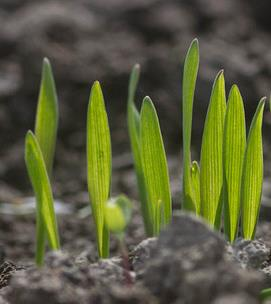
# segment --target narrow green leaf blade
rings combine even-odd
[[[99,82],[96,81],[93,85],[91,91],[88,109],[87,120],[87,163],[88,185],[88,189],[96,228],[96,232],[99,257],[106,258],[109,254],[109,235],[107,227],[105,227],[104,218],[104,214],[105,204],[109,197],[111,181],[111,143],[109,125],[102,92]]]
[[[42,74],[42,78],[40,88],[37,111],[36,115],[35,130],[35,134],[40,146],[44,159],[49,176],[51,175],[55,150],[57,132],[58,124],[58,103],[55,84],[51,67],[49,60],[46,57],[43,62]]]
[[[163,142],[158,119],[156,111],[150,98],[146,97],[143,101],[140,118],[141,157],[148,196],[152,222],[155,228],[154,234],[159,234],[161,223],[160,212],[157,212],[157,208],[163,210],[162,219],[163,217],[162,223],[168,224],[171,220],[171,199],[169,179],[167,163]],[[163,207],[160,206],[161,203]]]
[[[235,84],[231,90],[229,95],[225,119],[224,131],[223,154],[224,192],[224,230],[230,242],[235,240],[238,230],[240,212],[241,190],[242,171],[246,142],[246,136],[245,115],[242,97],[237,86]]]
[[[183,80],[183,98],[182,102],[183,122],[183,207],[187,210],[196,211],[193,189],[192,187],[190,171],[191,167],[191,154],[190,150],[191,144],[192,117],[193,113],[193,108],[194,94],[199,63],[199,51],[198,40],[194,39],[191,44],[187,53],[184,65]]]
[[[138,64],[133,67],[130,78],[128,94],[128,127],[131,146],[133,156],[134,164],[139,192],[140,201],[141,205],[141,210],[143,218],[145,230],[147,236],[152,236],[153,234],[151,220],[151,216],[149,213],[148,203],[145,183],[144,179],[144,175],[141,162],[139,136],[140,138],[140,117],[134,103],[135,94],[139,78],[140,71],[140,67]]]
[[[263,158],[262,135],[262,128],[263,114],[265,103],[265,97],[260,102],[254,115],[250,128],[247,143],[244,160],[242,178],[241,202],[242,206],[242,231],[244,239],[253,239],[254,237],[256,226],[258,219],[259,210],[260,206],[262,189],[263,177]]]
[[[198,216],[200,213],[200,168],[198,163],[196,162],[198,161],[194,161],[192,162],[191,171],[191,183],[193,191],[193,200],[195,207],[195,211]]]
[[[29,176],[35,193],[37,204],[37,254],[37,261],[42,264],[43,252],[43,247],[44,239],[43,241],[44,234],[42,231],[46,230],[47,237],[49,245],[52,250],[56,250],[60,248],[59,241],[58,231],[54,209],[54,205],[52,192],[50,183],[46,168],[41,149],[40,150],[39,144],[34,134],[30,131],[27,132],[25,143],[25,160]],[[41,236],[41,239],[38,237]]]
[[[201,159],[200,163],[201,167],[200,180],[201,206],[201,211],[202,215],[210,224],[212,226],[219,228],[220,224],[222,201],[223,170],[222,155],[224,121],[226,108],[225,83],[222,70],[217,76],[214,83],[204,127],[201,151]]]

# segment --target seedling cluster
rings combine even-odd
[[[259,213],[263,178],[262,124],[265,99],[260,101],[251,124],[247,138],[243,101],[237,86],[233,85],[226,99],[224,73],[220,71],[214,81],[203,133],[200,162],[191,161],[191,137],[194,95],[199,64],[199,51],[198,42],[195,38],[188,50],[184,65],[182,99],[183,133],[183,189],[182,208],[206,219],[210,226],[220,230],[222,225],[222,213],[224,217],[224,231],[228,241],[233,242],[238,234],[241,217],[242,237],[253,240]],[[144,97],[140,112],[135,107],[135,97],[140,71],[139,65],[135,65],[131,73],[128,94],[127,113],[129,133],[146,235],[151,236],[158,235],[161,229],[171,222],[172,212],[171,195],[167,160],[157,114],[150,97]],[[87,172],[88,188],[94,222],[95,222],[98,253],[101,258],[109,257],[109,240],[110,232],[114,234],[120,243],[120,248],[124,248],[124,232],[131,217],[131,203],[127,197],[121,196],[114,198],[110,197],[112,162],[110,130],[102,90],[97,80],[91,88],[87,116]],[[37,206],[36,263],[42,266],[46,242],[52,250],[59,250],[60,244],[50,181],[53,174],[52,170],[56,141],[58,121],[58,104],[53,76],[49,61],[45,58],[43,68],[36,120],[35,133],[29,131],[26,136],[25,147],[25,160],[31,182],[35,193]]]

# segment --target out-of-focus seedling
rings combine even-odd
[[[127,283],[129,284],[132,282],[130,274],[129,260],[128,251],[126,247],[124,239],[125,235],[125,230],[131,218],[132,209],[132,205],[129,199],[123,195],[117,196],[119,197],[109,199],[106,204],[105,211],[105,222],[108,229],[118,240],[120,253],[122,257],[124,269],[126,270],[125,273]]]

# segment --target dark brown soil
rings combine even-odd
[[[20,266],[30,267],[30,277],[52,278],[50,257],[47,267],[39,274],[32,268],[35,242],[35,221],[31,188],[26,173],[23,157],[24,136],[28,128],[33,128],[40,76],[42,57],[47,56],[51,61],[54,69],[60,104],[60,125],[53,184],[55,197],[59,200],[58,222],[60,229],[62,247],[67,260],[82,277],[77,280],[85,282],[80,292],[85,293],[89,286],[100,286],[83,298],[94,303],[157,303],[155,296],[141,286],[123,290],[117,286],[110,287],[100,282],[100,277],[107,276],[108,264],[97,264],[93,221],[88,212],[89,202],[86,183],[85,138],[86,113],[90,84],[97,79],[101,81],[108,109],[113,145],[113,167],[112,194],[125,193],[134,200],[134,215],[128,230],[126,241],[130,252],[145,238],[140,213],[135,178],[133,171],[126,124],[126,95],[129,73],[134,63],[139,62],[143,68],[138,93],[138,105],[143,96],[150,95],[157,107],[169,161],[174,206],[177,210],[181,203],[181,159],[180,155],[181,131],[181,75],[183,59],[190,41],[195,37],[200,38],[201,62],[196,94],[193,138],[194,156],[198,158],[202,128],[213,79],[220,69],[224,67],[228,89],[233,82],[239,85],[245,101],[247,117],[249,121],[261,96],[270,94],[271,60],[270,19],[268,13],[271,9],[270,1],[222,0],[192,0],[186,1],[138,0],[130,1],[120,0],[66,1],[2,0],[0,4],[0,154],[0,266],[5,260],[10,267],[3,280],[7,282],[11,274]],[[267,247],[271,247],[270,221],[271,217],[271,181],[270,134],[271,114],[265,112],[264,121],[265,147],[265,177],[259,233]],[[239,296],[224,295],[226,300],[219,303],[255,303],[246,294]],[[97,275],[98,281],[91,275],[81,274],[94,262],[94,269],[104,269]],[[2,294],[9,293],[9,303],[22,303],[24,299],[13,298],[7,287],[0,290],[0,304]],[[111,257],[118,255],[116,242],[113,237],[111,244]],[[43,297],[49,303],[46,291],[39,290],[40,302]],[[73,260],[79,258],[88,263],[79,267]],[[54,299],[55,303],[70,303],[65,298]],[[14,288],[18,290],[24,286],[15,281]],[[61,265],[59,273],[66,272]],[[31,300],[27,298],[24,302],[30,304]],[[118,267],[113,271],[122,273]]]

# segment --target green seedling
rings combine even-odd
[[[125,230],[131,219],[132,209],[132,205],[129,199],[125,195],[121,195],[115,198],[111,198],[107,203],[105,209],[105,222],[107,227],[110,232],[115,235],[117,239],[119,244],[119,248],[123,263],[123,266],[125,270],[126,281],[129,286],[132,283],[132,279],[130,275],[129,255],[124,240],[125,234]]]
[[[126,196],[122,195],[118,196],[119,197],[109,199],[106,204],[105,213],[105,222],[108,229],[111,232],[115,235],[120,242],[123,242],[125,234],[125,230],[127,226],[131,219],[132,207],[132,205],[130,201]]]
[[[195,161],[191,163],[191,153],[190,149],[194,93],[199,61],[199,54],[198,43],[195,39],[191,44],[186,57],[184,66],[183,87],[183,203],[183,208],[202,215],[213,228],[220,229],[222,212],[224,208],[224,231],[229,241],[233,242],[238,234],[240,214],[242,218],[242,233],[245,239],[252,239],[254,236],[259,213],[263,176],[262,134],[261,134],[264,100],[260,102],[253,119],[246,145],[246,135],[245,116],[242,97],[236,85],[232,87],[226,107],[225,83],[222,71],[218,74],[214,83],[205,123],[202,141],[200,167]]]
[[[224,230],[230,243],[234,241],[238,233],[241,198],[241,186],[243,163],[244,156],[246,145],[246,133],[245,116],[242,97],[237,86],[235,84],[231,89],[228,100],[225,120],[223,144],[223,166],[224,178],[223,182],[224,200]]]
[[[242,178],[241,196],[242,214],[242,234],[245,239],[252,239],[254,238],[258,217],[260,207],[262,190],[263,178],[263,159],[262,136],[262,126],[263,114],[265,103],[265,98],[262,98],[258,106],[252,121],[249,132],[245,154],[244,159]]]
[[[89,194],[96,230],[96,236],[98,247],[98,253],[101,258],[107,258],[109,255],[109,231],[105,224],[105,205],[110,195],[111,177],[111,143],[109,125],[102,92],[99,82],[96,81],[91,88],[87,117],[87,166],[88,188]]]
[[[153,104],[149,97],[144,97],[140,115],[140,152],[145,184],[148,196],[148,205],[150,217],[150,221],[152,224],[152,230],[154,235],[158,235],[162,227],[170,223],[172,214],[171,197],[167,162],[157,114]]]
[[[162,227],[170,222],[171,218],[171,198],[168,171],[166,157],[162,138],[158,118],[155,109],[149,97],[144,98],[140,115],[134,104],[135,93],[139,77],[139,65],[135,65],[131,73],[128,94],[128,125],[132,151],[134,160],[134,165],[136,173],[141,203],[141,209],[143,217],[146,234],[149,236],[157,235]]]
[[[140,151],[140,115],[136,108],[134,101],[135,95],[140,73],[140,67],[138,64],[133,67],[130,77],[128,93],[128,113],[127,117],[129,134],[134,163],[134,167],[136,175],[139,192],[139,196],[141,205],[141,211],[144,223],[145,231],[147,236],[153,236],[153,228],[151,220],[150,208],[148,208],[149,205],[145,182]]]
[[[195,87],[199,64],[199,51],[198,40],[194,39],[191,44],[187,53],[184,65],[183,80],[183,100],[182,104],[183,122],[183,180],[183,208],[187,210],[196,212],[198,215],[200,211],[199,192],[198,182],[195,189],[192,179],[191,172],[193,172],[195,168],[193,170],[191,163],[191,139],[192,125],[193,107]]]
[[[222,157],[223,135],[224,121],[226,109],[225,84],[223,71],[218,73],[218,74],[214,82],[207,114],[204,127],[201,151],[201,158],[200,162],[201,166],[200,179],[201,212],[202,216],[210,223],[210,225],[218,229],[220,228],[223,193],[222,191],[223,181],[223,164]]]
[[[42,152],[36,137],[31,131],[28,131],[25,142],[25,161],[30,179],[36,196],[36,209],[37,229],[36,236],[37,240],[36,245],[36,264],[40,266],[43,264],[44,256],[44,245],[47,238],[49,246],[52,250],[56,250],[60,249],[58,231],[54,209],[53,197],[48,174]]]
[[[39,156],[38,166],[40,166],[40,171],[43,171],[42,163],[44,160],[45,169],[49,180],[52,173],[53,162],[55,150],[58,122],[58,104],[55,84],[51,67],[49,60],[45,58],[43,61],[42,76],[38,101],[35,126],[35,140],[38,142],[33,144],[36,150],[37,150],[36,155],[38,155],[40,149],[42,157]],[[51,202],[51,197],[47,198],[43,198],[39,191],[43,191],[42,183],[38,189],[36,185],[34,189],[33,183],[34,173],[29,172],[29,175],[32,176],[32,184],[36,195],[37,205],[37,232],[36,241],[37,245],[36,254],[36,261],[38,265],[42,264],[45,250],[46,238],[48,228],[46,228],[44,223],[49,220],[46,219],[47,215],[43,214],[41,206],[43,204],[43,200]],[[29,155],[26,159],[27,163],[26,164],[29,169],[30,158],[34,150],[26,147],[26,155]],[[44,186],[48,189],[47,194],[51,189],[50,183],[48,179],[48,185]],[[30,135],[28,134],[26,143],[32,140]],[[51,247],[52,249],[56,249],[56,246]],[[45,176],[44,171],[41,175]],[[53,226],[51,230],[55,229]]]

